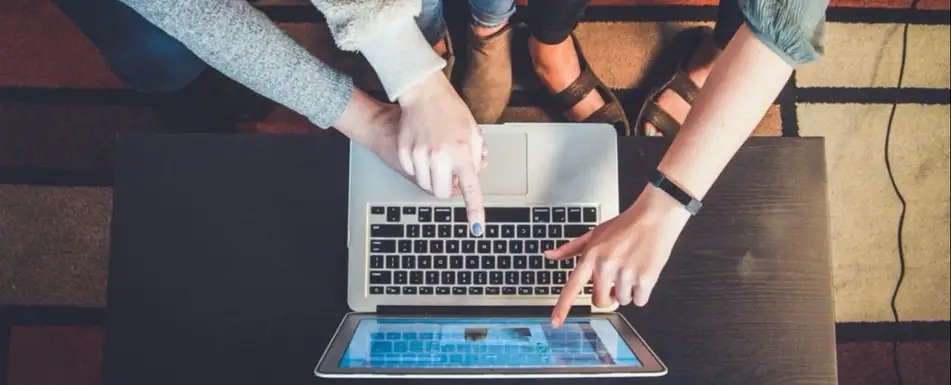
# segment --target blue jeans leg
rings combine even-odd
[[[507,21],[516,11],[515,0],[469,0],[470,10],[474,24],[483,27],[495,27],[500,25]]]
[[[434,45],[444,38],[448,31],[443,12],[443,0],[421,0],[421,10],[420,14],[416,19],[417,24],[426,39],[430,45]]]
[[[104,57],[115,75],[128,87],[143,92],[165,92],[181,90],[193,81],[207,68],[207,64],[187,49],[184,45],[155,26],[118,0],[54,0],[55,5],[74,23],[97,48]]]

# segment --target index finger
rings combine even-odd
[[[470,232],[476,236],[480,236],[484,233],[485,214],[483,197],[480,180],[472,162],[464,160],[456,163],[458,164],[457,175],[460,189],[467,208],[467,218],[469,222]]]
[[[577,266],[570,276],[564,287],[560,296],[553,310],[551,320],[553,327],[560,327],[567,316],[575,300],[591,277],[593,272],[593,263],[588,262],[588,258],[584,258]]]

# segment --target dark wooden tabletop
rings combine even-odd
[[[103,376],[105,385],[242,384],[303,384],[344,382],[318,379],[311,373],[347,308],[346,300],[347,142],[339,135],[264,136],[252,135],[126,136],[118,145]],[[829,252],[824,147],[821,139],[750,138],[706,197],[704,211],[687,224],[647,308],[620,308],[669,367],[670,373],[662,378],[597,380],[598,384],[836,384],[835,341]],[[644,185],[643,179],[667,147],[663,139],[620,138],[620,202],[626,208]],[[588,380],[545,380],[545,383],[584,383]],[[498,383],[531,383],[523,380]]]

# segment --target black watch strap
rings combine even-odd
[[[649,182],[654,186],[664,191],[684,206],[691,215],[696,215],[702,207],[702,203],[686,192],[667,178],[663,173],[655,169],[649,174]]]

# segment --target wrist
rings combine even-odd
[[[377,134],[375,128],[391,109],[385,104],[368,95],[360,89],[354,88],[349,101],[342,115],[333,123],[333,127],[342,133],[350,139],[363,145],[368,146],[373,142],[374,138]]]
[[[397,101],[407,90],[416,85],[432,74],[441,74],[440,70],[446,65],[446,61],[436,54],[412,18],[402,18],[391,22],[384,28],[377,28],[378,35],[363,39],[357,48],[372,66],[385,90],[390,101]]]
[[[640,211],[649,214],[646,216],[658,220],[662,219],[666,222],[681,226],[685,225],[692,215],[683,205],[666,192],[648,183],[630,210]]]

